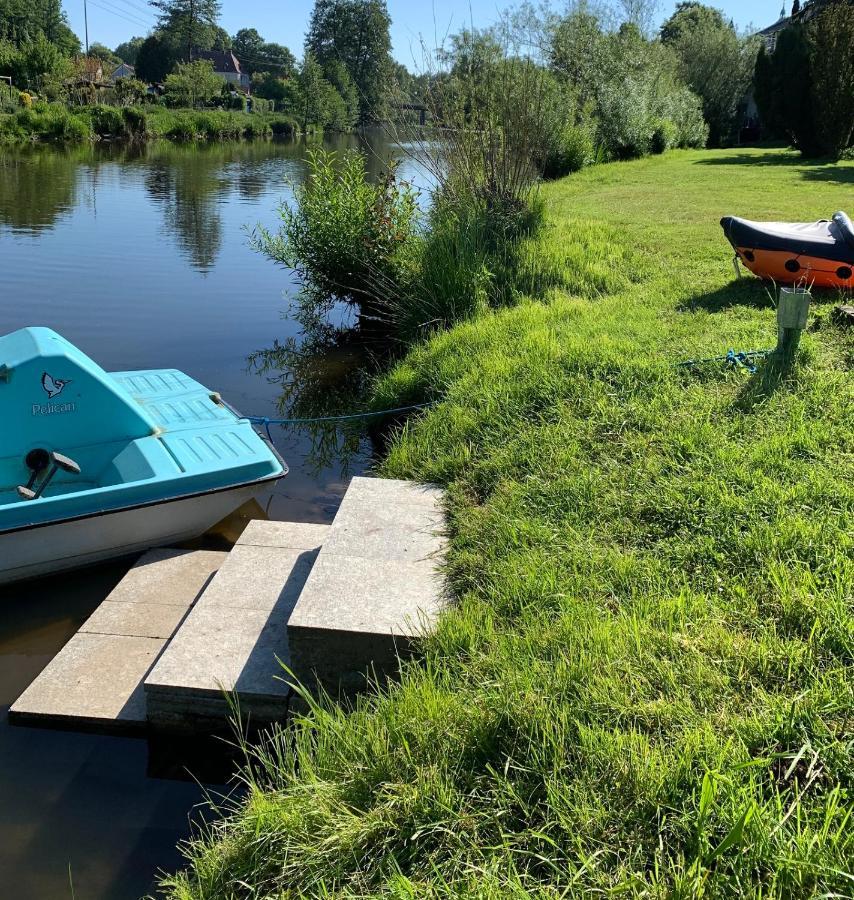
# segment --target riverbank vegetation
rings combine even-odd
[[[747,209],[758,218],[811,219],[854,182],[854,165],[807,165],[785,151],[675,151],[667,155],[596,167],[542,189],[547,224],[530,251],[563,282],[506,308],[484,312],[416,347],[376,384],[377,409],[427,399],[441,402],[399,433],[382,468],[385,475],[437,481],[449,489],[451,548],[448,576],[455,603],[399,684],[363,697],[353,712],[324,702],[255,751],[247,771],[249,797],[187,849],[191,868],[165,882],[174,899],[264,896],[576,896],[614,891],[633,896],[812,896],[850,893],[852,757],[852,569],[851,336],[829,324],[826,299],[819,297],[794,370],[782,377],[728,369],[719,362],[678,369],[679,361],[775,344],[772,300],[756,280],[734,282],[717,220],[723,213]]]
[[[97,139],[138,140],[157,138],[179,141],[231,140],[274,136],[292,136],[300,131],[298,123],[285,115],[237,112],[232,110],[170,109],[159,107],[121,107],[95,105],[70,109],[63,104],[38,101],[7,116],[0,115],[0,141],[47,141],[74,143]]]
[[[725,364],[727,349],[773,348],[777,336],[772,294],[756,279],[734,280],[719,218],[729,213],[796,221],[824,216],[854,182],[854,163],[806,163],[790,150],[671,149],[654,134],[678,134],[674,109],[706,109],[672,69],[670,81],[648,74],[655,60],[674,59],[664,48],[644,45],[648,65],[628,71],[625,108],[608,74],[621,49],[647,41],[634,28],[600,33],[612,61],[588,96],[589,79],[521,54],[493,35],[463,35],[431,88],[430,105],[461,126],[411,148],[433,181],[431,205],[420,217],[411,190],[393,175],[371,183],[359,157],[314,157],[313,174],[284,215],[280,233],[258,232],[258,248],[294,269],[303,286],[301,317],[312,333],[340,340],[326,316],[334,302],[349,303],[370,339],[374,368],[361,380],[376,411],[427,401],[437,404],[390,434],[380,468],[383,475],[440,483],[448,492],[450,549],[446,575],[452,602],[418,660],[405,663],[399,684],[374,688],[349,710],[325,697],[248,751],[245,794],[187,847],[188,869],[162,882],[172,900],[255,896],[546,897],[593,895],[785,898],[850,894],[854,849],[851,720],[854,715],[854,540],[852,335],[832,323],[827,307],[839,297],[815,295],[812,326],[795,359],[768,358],[753,372]],[[543,147],[582,161],[547,172]],[[543,184],[545,174],[575,174]]]

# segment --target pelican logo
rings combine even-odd
[[[77,412],[77,408],[74,402],[48,402],[43,404],[37,403],[32,404],[31,411],[32,416],[45,416]],[[52,401],[60,395],[66,386],[72,381],[55,378],[48,373],[44,372],[40,383],[48,397],[48,401]]]
[[[42,376],[42,384],[43,388],[47,394],[50,400],[60,395],[67,384],[71,381],[53,378],[49,373],[44,372]]]

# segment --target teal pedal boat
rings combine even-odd
[[[287,466],[269,442],[214,392],[175,369],[109,373],[55,331],[35,326],[0,337],[0,554],[0,584],[66,570],[196,538],[287,473]]]

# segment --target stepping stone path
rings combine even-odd
[[[445,603],[442,569],[445,545],[441,490],[401,481],[354,477],[332,526],[302,523],[253,521],[230,552],[155,550],[146,554],[10,709],[10,722],[113,731],[154,729],[195,733],[222,728],[232,711],[226,691],[239,706],[242,720],[261,724],[285,718],[292,694],[285,665],[310,689],[322,688],[338,697],[364,688],[369,673],[382,677],[395,673],[398,656],[410,653],[419,636],[431,628]]]

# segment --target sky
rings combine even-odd
[[[423,57],[420,49],[422,39],[429,46],[436,47],[445,35],[466,26],[485,27],[494,22],[502,9],[515,4],[508,0],[387,0],[392,23],[391,33],[394,57],[416,72]],[[266,40],[287,45],[299,58],[305,33],[314,0],[222,0],[221,25],[231,34],[243,27],[255,27]],[[145,0],[86,0],[88,6],[89,40],[101,42],[111,48],[134,35],[146,35],[154,23],[154,12]],[[762,28],[779,19],[782,0],[704,0],[721,9],[741,30],[750,25]],[[70,25],[83,41],[84,35],[83,0],[62,0]],[[660,16],[663,21],[675,8],[675,0],[661,0]],[[560,0],[551,4],[559,9]]]

